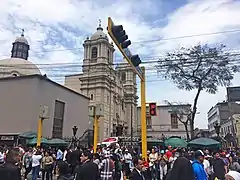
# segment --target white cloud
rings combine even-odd
[[[178,9],[169,16],[169,24],[162,29],[163,39],[174,37],[178,37],[192,35],[223,31],[236,29],[240,29],[240,22],[236,21],[236,17],[240,17],[240,1],[223,0],[210,1],[204,0],[206,1],[192,1],[188,4]],[[207,43],[224,43],[228,46],[232,48],[239,48],[239,43],[236,37],[236,33],[225,33],[225,34],[205,36],[197,36],[190,38],[186,38],[174,40],[164,41],[159,43],[159,44],[155,42],[156,48],[155,54],[161,54],[167,51],[171,51],[176,48],[177,49],[182,46],[191,46],[197,44],[198,42]],[[196,117],[196,121],[195,123],[196,127],[206,127],[207,123],[206,119],[208,110],[218,102],[221,101],[226,100],[226,88],[219,88],[217,95],[212,95],[205,92],[201,93],[198,104],[198,109],[201,113]],[[163,86],[166,92],[160,95],[158,90],[154,87],[149,87],[149,91],[151,91],[151,94],[159,94],[160,99],[168,99],[172,101],[186,101],[192,104],[195,94],[195,92],[180,91],[171,84],[168,85],[168,89],[163,83],[159,83],[159,87]],[[239,80],[239,75],[236,75],[232,85],[240,85]],[[154,99],[154,96],[149,96],[150,99]],[[234,36],[236,38],[229,39]]]
[[[209,0],[204,0],[200,1],[193,1],[186,5],[178,9],[168,17],[169,21],[168,25],[162,29],[163,39],[177,37],[210,33],[225,31],[227,30],[240,29],[240,22],[236,21],[236,17],[239,17],[240,13],[239,9],[240,7],[240,2],[231,0],[217,0],[213,1]],[[156,49],[156,53],[160,51],[168,51],[179,46],[187,46],[195,44],[199,42],[206,43],[224,42],[229,44],[231,47],[231,42],[223,41],[231,36],[236,34],[232,33],[227,33],[223,34],[217,35],[197,36],[191,38],[187,38],[165,41]]]
[[[50,0],[43,0],[39,1],[35,0],[26,0],[22,1],[14,0],[6,0],[1,2],[0,11],[0,41],[1,47],[0,56],[5,57],[9,56],[11,49],[11,44],[16,36],[19,36],[23,27],[26,32],[25,34],[31,46],[30,59],[35,63],[45,63],[76,62],[81,63],[82,59],[82,44],[84,39],[95,31],[99,19],[102,19],[102,26],[106,29],[107,17],[110,15],[116,24],[123,24],[125,29],[133,44],[132,48],[134,53],[138,53],[148,57],[153,57],[162,54],[167,51],[171,51],[177,47],[194,44],[198,42],[226,42],[229,47],[238,47],[239,42],[233,33],[210,36],[202,36],[165,41],[164,40],[151,43],[134,43],[137,41],[147,41],[153,39],[177,37],[182,36],[223,31],[230,29],[240,29],[240,22],[236,20],[240,15],[240,2],[232,0],[211,0],[191,1],[186,5],[169,14],[164,20],[168,19],[168,24],[163,27],[154,25],[144,21],[144,16],[154,16],[159,15],[163,7],[160,0],[157,5],[155,1],[141,0],[124,1],[120,0],[115,2],[108,0],[102,0],[100,4],[90,0]],[[148,91],[149,100],[153,100],[157,97],[159,101],[167,98],[174,101],[185,101],[192,102],[194,93],[185,92],[181,92],[171,85],[161,81],[157,81],[153,84],[149,83]],[[201,126],[206,124],[206,111],[219,100],[225,99],[225,92],[221,90],[218,94],[214,96],[202,93],[199,103],[199,110],[201,114],[197,116],[197,125]],[[59,80],[68,67],[61,72],[54,71],[55,79]],[[76,49],[73,51],[52,51],[52,50],[69,48],[70,47]],[[159,94],[159,89],[165,89],[167,85],[169,89],[164,93]],[[162,21],[162,17],[151,20],[154,23]],[[49,69],[42,70],[47,73]],[[73,69],[73,73],[79,70]],[[151,79],[154,79],[151,71]],[[225,41],[230,38],[232,41]]]

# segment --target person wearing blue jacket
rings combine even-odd
[[[195,180],[208,180],[208,177],[206,172],[204,168],[203,162],[204,158],[204,153],[200,150],[199,150],[195,152],[195,159],[192,163],[192,165],[195,177]]]

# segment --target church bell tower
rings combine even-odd
[[[24,30],[22,30],[22,32],[21,36],[17,38],[13,44],[11,52],[11,58],[18,58],[27,60],[29,55],[29,50],[30,48],[28,42],[24,36]]]

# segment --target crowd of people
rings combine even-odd
[[[24,148],[20,146],[13,148],[3,148],[0,152],[0,180],[19,180],[31,178],[33,180],[40,178],[43,180],[103,180],[121,180],[125,179],[136,180],[226,180],[240,180],[240,153],[234,149],[226,150],[211,151],[207,149],[192,151],[188,149],[180,148],[173,149],[171,146],[164,148],[153,147],[148,153],[148,159],[143,159],[137,148],[127,147],[122,147],[118,144],[114,144],[108,147],[103,147],[99,146],[94,154],[92,149],[87,149],[80,147],[64,149],[58,148]]]

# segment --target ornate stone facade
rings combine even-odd
[[[123,125],[123,136],[129,136],[131,132],[131,123],[132,125],[133,134],[137,133],[137,114],[136,116],[137,108],[137,93],[136,74],[132,71],[131,67],[124,62],[123,64],[119,64],[114,68],[114,48],[113,44],[109,42],[107,35],[103,31],[103,29],[100,24],[96,31],[91,37],[86,39],[83,44],[84,50],[84,56],[82,69],[82,73],[68,76],[65,77],[65,86],[66,86],[90,98],[90,105],[94,105],[100,103],[104,105],[104,117],[100,118],[99,128],[99,141],[111,136],[116,136],[116,126]]]

